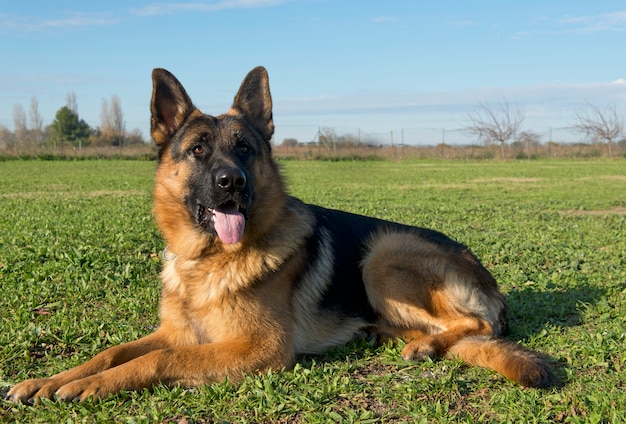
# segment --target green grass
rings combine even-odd
[[[191,390],[161,387],[138,393],[121,393],[97,403],[69,404],[46,401],[35,407],[1,403],[0,421],[7,422],[364,422],[626,422],[626,162],[622,160],[473,162],[281,162],[292,193],[306,201],[440,230],[469,245],[496,276],[508,297],[511,332],[510,338],[552,356],[561,385],[546,391],[520,388],[492,372],[449,360],[405,364],[399,357],[399,347],[374,347],[358,341],[319,357],[303,357],[294,370],[249,377],[239,385],[220,383]],[[149,334],[157,323],[159,253],[165,247],[151,216],[151,189],[155,163],[138,161],[95,161],[73,162],[11,161],[0,163],[0,392],[26,378],[46,376],[79,364],[105,348]]]

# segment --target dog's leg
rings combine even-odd
[[[211,383],[217,381],[223,381],[227,378],[231,381],[240,381],[244,374],[272,369],[280,369],[291,366],[292,356],[256,345],[248,341],[233,341],[231,342],[220,342],[155,350],[123,364],[79,380],[73,381],[60,387],[56,392],[58,398],[66,401],[83,400],[90,398],[97,399],[122,390],[138,390],[151,387],[157,384],[191,386]]]
[[[455,256],[435,243],[425,240],[413,233],[381,233],[370,241],[369,250],[362,263],[363,277],[370,303],[381,316],[381,332],[406,340],[408,344],[403,351],[403,357],[414,360],[426,357],[433,357],[445,354],[450,347],[464,337],[478,335],[491,335],[495,332],[486,317],[498,317],[504,305],[499,294],[494,290],[495,296],[491,297],[490,293],[477,282],[477,273],[472,273],[472,266],[459,254]]]
[[[434,358],[446,355],[450,349],[462,339],[471,336],[491,336],[493,332],[490,325],[485,321],[474,316],[453,313],[439,310],[429,311],[419,305],[400,304],[390,300],[386,301],[379,301],[379,306],[384,305],[379,311],[383,311],[381,320],[378,324],[377,329],[380,341],[400,339],[406,341],[406,345],[402,350],[402,358],[408,361],[417,361],[429,358]]]
[[[417,361],[429,358],[434,358],[446,355],[454,345],[464,338],[471,336],[490,336],[492,332],[490,327],[485,321],[471,317],[466,317],[460,316],[454,319],[448,318],[442,321],[433,317],[429,325],[423,326],[425,328],[430,327],[433,332],[438,327],[435,323],[439,322],[440,326],[446,329],[442,331],[433,333],[418,329],[386,325],[383,327],[385,334],[401,339],[407,342],[406,346],[402,349],[402,355],[403,359],[411,361]]]
[[[436,244],[424,240],[413,234],[382,234],[370,241],[370,250],[362,262],[363,277],[370,303],[381,317],[378,326],[380,334],[405,339],[407,343],[402,352],[403,359],[414,360],[444,356],[459,357],[469,363],[492,369],[522,385],[536,387],[548,387],[555,381],[544,357],[518,344],[499,338],[506,327],[503,296],[497,291],[494,280],[472,255],[461,249],[444,249]]]
[[[51,398],[58,389],[69,383],[101,372],[132,360],[155,350],[167,347],[170,343],[168,332],[163,328],[145,337],[135,341],[112,347],[102,352],[83,364],[48,378],[44,378],[28,380],[14,386],[7,395],[7,399],[13,402],[30,402],[41,397]]]

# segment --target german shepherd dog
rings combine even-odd
[[[259,66],[246,75],[229,111],[217,117],[201,113],[194,105],[180,82],[166,70],[156,69],[152,73],[151,134],[159,149],[154,194],[154,215],[168,245],[161,277],[163,284],[159,326],[155,332],[136,341],[109,348],[82,365],[48,378],[28,380],[12,388],[7,397],[14,402],[29,402],[41,397],[55,397],[68,401],[102,397],[123,390],[138,390],[158,384],[192,386],[226,380],[237,381],[245,374],[292,367],[297,354],[316,354],[366,333],[381,340],[405,340],[402,357],[412,362],[441,356],[458,357],[471,364],[493,369],[515,382],[529,387],[549,387],[554,379],[544,357],[502,337],[507,333],[504,298],[492,276],[465,246],[436,231],[414,227],[306,204],[288,195],[277,165],[272,157],[270,141],[274,131],[268,74]]]

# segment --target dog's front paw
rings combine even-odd
[[[40,398],[51,398],[62,384],[61,382],[54,378],[42,378],[40,379],[34,379],[25,381],[14,386],[6,395],[6,400],[15,403],[27,403],[31,404],[36,402]]]
[[[97,400],[102,398],[114,392],[108,388],[105,379],[100,375],[96,374],[82,379],[73,381],[62,386],[56,392],[56,397],[60,400],[68,402],[80,401],[84,401],[88,399]]]

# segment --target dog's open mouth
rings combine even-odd
[[[247,214],[247,210],[233,202],[230,202],[215,208],[209,208],[199,204],[198,206],[197,215],[198,224],[204,228],[208,228],[212,226],[215,231],[222,242],[228,244],[238,243],[243,236]]]

